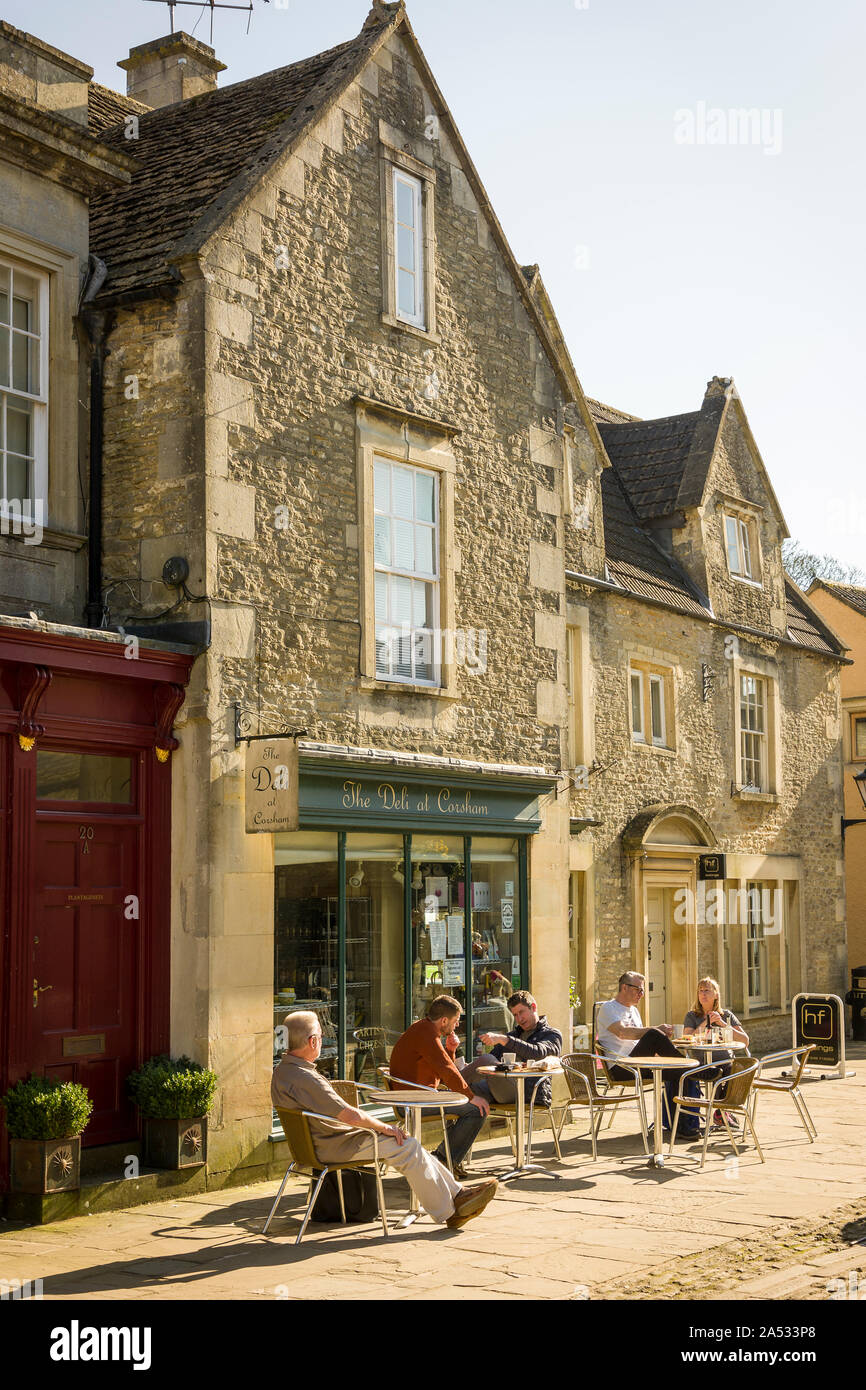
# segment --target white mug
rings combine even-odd
[[[509,1067],[513,1067],[516,1064],[517,1056],[515,1052],[503,1052],[502,1056],[502,1060],[505,1065]]]

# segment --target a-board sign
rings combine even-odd
[[[298,749],[295,739],[276,739],[265,741],[253,741],[247,745],[245,764],[245,826],[247,833],[267,832],[276,833],[297,830],[299,822],[298,773]]]
[[[845,1055],[845,1021],[843,1000],[837,995],[801,993],[792,1000],[793,1047],[812,1045],[814,1049],[808,1060],[808,1068],[843,1068]]]

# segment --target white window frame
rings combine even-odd
[[[726,509],[722,515],[724,544],[728,570],[732,578],[742,582],[760,586],[760,561],[758,547],[756,519]],[[732,553],[736,549],[736,561],[732,564]],[[734,528],[734,536],[729,535],[729,527]]]
[[[768,777],[769,705],[769,690],[767,678],[751,671],[739,670],[737,683],[740,780],[741,789],[747,791],[765,793],[769,790]],[[762,728],[755,729],[743,724],[744,681],[754,681],[760,697],[760,708],[762,715]],[[757,786],[753,781],[747,780],[746,771],[747,762],[754,764],[758,760],[760,767],[760,782]],[[746,754],[746,739],[757,740],[758,758]]]
[[[377,451],[374,455],[374,495],[373,499],[374,545],[373,567],[375,589],[375,575],[388,575],[389,586],[392,577],[405,578],[415,583],[422,583],[432,588],[432,626],[428,628],[392,628],[399,636],[390,642],[389,671],[381,671],[376,660],[375,679],[382,681],[435,688],[441,685],[441,645],[437,638],[440,631],[441,591],[441,567],[440,563],[441,521],[440,477],[436,471],[419,467]],[[431,478],[433,483],[433,523],[412,521],[412,525],[421,525],[432,530],[433,575],[401,568],[393,563],[386,565],[378,561],[375,555],[375,526],[377,517],[386,516],[392,521],[409,519],[395,517],[394,512],[383,512],[375,504],[375,470],[377,462],[385,464],[392,470],[398,468],[414,475],[423,475]],[[419,637],[422,642],[429,640],[432,675],[428,677],[416,675],[417,644]],[[411,669],[407,675],[394,673],[395,655],[399,660],[408,641]],[[378,634],[379,625],[374,611],[374,622]]]
[[[0,255],[0,267],[10,272],[10,338],[9,355],[10,377],[9,385],[0,385],[0,412],[5,417],[7,399],[26,401],[33,405],[32,424],[32,474],[30,478],[28,496],[14,499],[6,496],[7,473],[3,449],[0,453],[0,498],[21,503],[42,499],[43,509],[47,513],[48,470],[49,352],[50,296],[51,291],[49,275],[37,265],[4,254]],[[15,272],[26,275],[37,282],[38,304],[37,308],[39,347],[38,367],[40,388],[38,392],[23,392],[13,387],[11,375],[11,351],[13,335],[11,329],[11,308]],[[5,418],[0,421],[0,430],[5,430]],[[5,440],[5,434],[0,434],[0,439]]]
[[[745,989],[747,1012],[770,1005],[770,964],[768,943],[760,917],[764,883],[751,880],[746,885],[748,910],[747,915],[744,968],[746,977]],[[752,992],[752,978],[756,978],[757,990]],[[758,906],[757,915],[753,910],[756,901]],[[774,885],[769,885],[771,892]]]
[[[862,762],[866,761],[866,752],[860,753],[857,748],[857,728],[858,722],[866,723],[866,711],[855,711],[850,711],[850,756],[848,761],[853,762]]]
[[[632,655],[628,669],[628,692],[629,728],[632,743],[643,747],[674,751],[675,705],[674,669],[650,657]],[[639,687],[640,711],[639,729],[635,727],[634,694],[633,688],[636,681]],[[659,693],[659,721],[653,719],[652,701],[654,689]]]
[[[644,675],[642,671],[629,668],[629,702],[631,737],[633,742],[643,744],[647,743],[644,719]],[[635,728],[634,687],[634,682],[638,682],[639,698],[639,728]]]
[[[649,677],[649,688],[651,725],[650,732],[654,746],[666,747],[666,715],[665,710],[666,694],[664,677],[650,672]],[[652,704],[652,697],[654,688],[659,690],[660,733],[656,735]]]
[[[425,277],[424,196],[423,183],[420,179],[395,166],[392,171],[393,187],[393,199],[394,289],[394,298],[396,317],[403,322],[421,329],[426,329],[425,298]],[[412,230],[416,269],[414,273],[415,283],[415,311],[409,314],[400,306],[400,277],[401,269],[399,253],[400,229],[407,225],[400,222],[398,189],[401,184],[412,190],[415,224]]]

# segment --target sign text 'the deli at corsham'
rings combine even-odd
[[[347,809],[393,811],[397,813],[410,812],[430,813],[437,811],[444,814],[450,813],[462,816],[487,816],[489,812],[486,803],[473,803],[471,791],[467,790],[455,798],[449,788],[443,787],[437,792],[431,790],[416,798],[410,797],[408,789],[405,785],[397,787],[387,782],[379,783],[374,797],[372,789],[368,792],[362,782],[346,781],[343,785],[342,805]]]

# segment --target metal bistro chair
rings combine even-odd
[[[419,1083],[406,1081],[392,1075],[388,1066],[381,1066],[376,1069],[384,1081],[386,1090],[414,1090],[435,1092],[436,1088],[423,1085]],[[443,1129],[445,1153],[448,1168],[453,1174],[453,1166],[448,1136],[448,1127],[443,1105],[439,1107],[439,1114]],[[409,1124],[409,1113],[406,1109],[401,1111],[403,1128],[408,1130]],[[401,1108],[394,1106],[395,1113]]]
[[[539,1107],[550,1111],[552,1136],[557,1160],[562,1161],[560,1138],[572,1104],[571,1096],[558,1103],[552,1095],[558,1079],[556,1075],[547,1078],[551,1084],[551,1101],[549,1105],[539,1100]],[[513,1121],[516,1117],[516,1103],[490,1100],[490,1115],[506,1119],[510,1144],[516,1163],[518,1159]],[[532,1089],[529,1101],[529,1112],[526,1130],[525,1149],[526,1163],[531,1162],[531,1151],[536,1100],[541,1084],[536,1084]],[[544,1080],[545,1072],[538,1072],[539,1081]],[[503,1079],[508,1080],[507,1073],[502,1073]]]
[[[800,1081],[809,1056],[815,1044],[803,1047],[787,1049],[767,1056],[761,1059],[759,1072],[754,1082],[752,1108],[752,1120],[755,1115],[760,1092],[776,1092],[787,1093],[791,1096],[811,1143],[815,1142],[818,1132],[799,1087]],[[763,1069],[768,1063],[790,1060],[790,1073],[774,1079],[763,1076]]]
[[[715,1064],[710,1064],[689,1070],[683,1074],[675,1101],[675,1112],[668,1156],[673,1153],[681,1110],[685,1109],[696,1113],[705,1112],[705,1128],[700,1167],[704,1168],[711,1129],[711,1118],[716,1109],[721,1113],[726,1131],[735,1155],[739,1154],[733,1131],[728,1121],[729,1114],[741,1115],[745,1126],[750,1129],[761,1163],[765,1160],[752,1119],[751,1106],[754,1084],[761,1065],[759,1060],[751,1058],[733,1058],[730,1073],[712,1082],[705,1074],[715,1072]],[[685,1097],[681,1091],[686,1078],[690,1081],[704,1081],[709,1084],[706,1097]]]
[[[618,1091],[623,1098],[629,1097],[638,1084],[642,1090],[652,1090],[652,1079],[641,1077],[639,1072],[635,1071],[631,1082],[623,1082],[612,1077],[610,1071],[611,1066],[616,1064],[621,1060],[607,1052],[599,1041],[597,1034],[597,1015],[603,1001],[597,1001],[592,1008],[592,1044],[600,1066],[608,1092]],[[615,1111],[611,1106],[607,1125],[608,1129],[612,1124]]]
[[[263,1236],[267,1233],[290,1174],[294,1171],[302,1172],[309,1169],[310,1195],[295,1244],[300,1244],[307,1227],[318,1194],[325,1177],[331,1171],[336,1172],[343,1224],[346,1220],[342,1180],[342,1171],[372,1168],[376,1179],[379,1213],[385,1238],[389,1235],[378,1150],[378,1137],[375,1132],[370,1132],[374,1151],[374,1158],[367,1160],[330,1163],[323,1166],[316,1154],[309,1126],[310,1119],[330,1121],[330,1117],[313,1112],[278,1109],[277,1113],[293,1158],[288,1168],[262,1231]],[[364,1134],[368,1131],[350,1131]]]
[[[562,1065],[570,1091],[570,1105],[577,1107],[588,1107],[590,1112],[590,1134],[592,1142],[593,1161],[597,1161],[597,1139],[605,1109],[611,1110],[611,1120],[615,1106],[633,1103],[637,1104],[644,1150],[649,1155],[647,1120],[642,1086],[636,1085],[630,1089],[621,1082],[614,1081],[612,1085],[620,1091],[614,1095],[613,1088],[601,1093],[598,1082],[598,1063],[605,1060],[595,1053],[573,1053],[562,1058]],[[618,1064],[631,1067],[625,1061]]]

